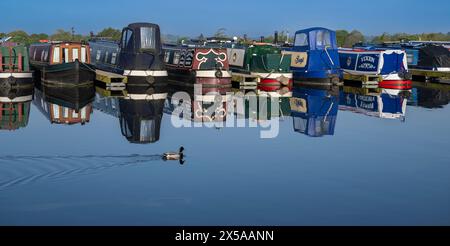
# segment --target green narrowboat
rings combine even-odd
[[[288,54],[284,54],[281,49],[275,45],[267,43],[254,43],[250,45],[234,44],[236,43],[227,44],[227,52],[229,59],[230,68],[232,72],[233,81],[242,83],[254,81],[259,85],[263,85],[272,86],[276,85],[281,86],[287,86],[292,84],[292,74],[290,70],[290,66],[291,56]]]
[[[30,68],[29,60],[28,51],[27,47],[25,46],[10,42],[0,43],[0,87],[10,87],[27,85],[31,85],[33,81],[33,74]]]

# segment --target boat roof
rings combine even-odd
[[[332,32],[334,32],[333,30],[321,27],[313,27],[309,28],[296,31],[296,35],[298,33],[305,33],[309,32],[308,33],[312,31],[325,30]]]
[[[132,23],[128,25],[128,28],[133,29],[137,29],[143,27],[150,27],[159,28],[159,25],[153,23],[141,22],[135,22],[137,23]]]

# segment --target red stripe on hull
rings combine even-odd
[[[412,81],[406,80],[390,80],[386,81],[383,81],[379,82],[379,86],[380,88],[393,89],[411,89],[412,87]]]
[[[277,79],[261,79],[260,82],[260,84],[269,85],[282,85],[284,86],[291,85],[293,82],[292,78],[291,80],[290,78],[288,84],[284,84],[280,81]]]

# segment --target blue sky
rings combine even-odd
[[[289,0],[278,1],[272,0],[247,1],[229,0],[222,1],[212,0],[133,0],[123,1],[113,0],[105,1],[83,0],[70,1],[66,0],[53,1],[47,0],[30,0],[10,1],[2,0],[0,6],[3,10],[0,25],[0,32],[9,32],[20,28],[30,33],[52,33],[59,28],[68,29],[75,27],[76,32],[86,34],[92,31],[96,32],[108,26],[120,29],[128,23],[142,21],[160,24],[163,33],[179,35],[196,36],[202,33],[208,37],[221,27],[226,28],[228,35],[241,35],[245,33],[252,37],[272,34],[274,30],[288,30],[292,33],[296,30],[313,26],[322,26],[334,29],[360,30],[367,35],[374,35],[386,32],[394,33],[399,32],[417,33],[428,32],[450,32],[450,1],[438,0],[384,0],[370,1],[342,0],[338,1],[326,0],[317,1]]]

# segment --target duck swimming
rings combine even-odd
[[[184,155],[183,150],[184,152],[184,148],[185,147],[181,146],[178,153],[176,152],[167,152],[163,154],[163,158],[165,161],[170,160],[179,160],[181,165],[182,164],[184,163],[183,157],[184,159]]]

